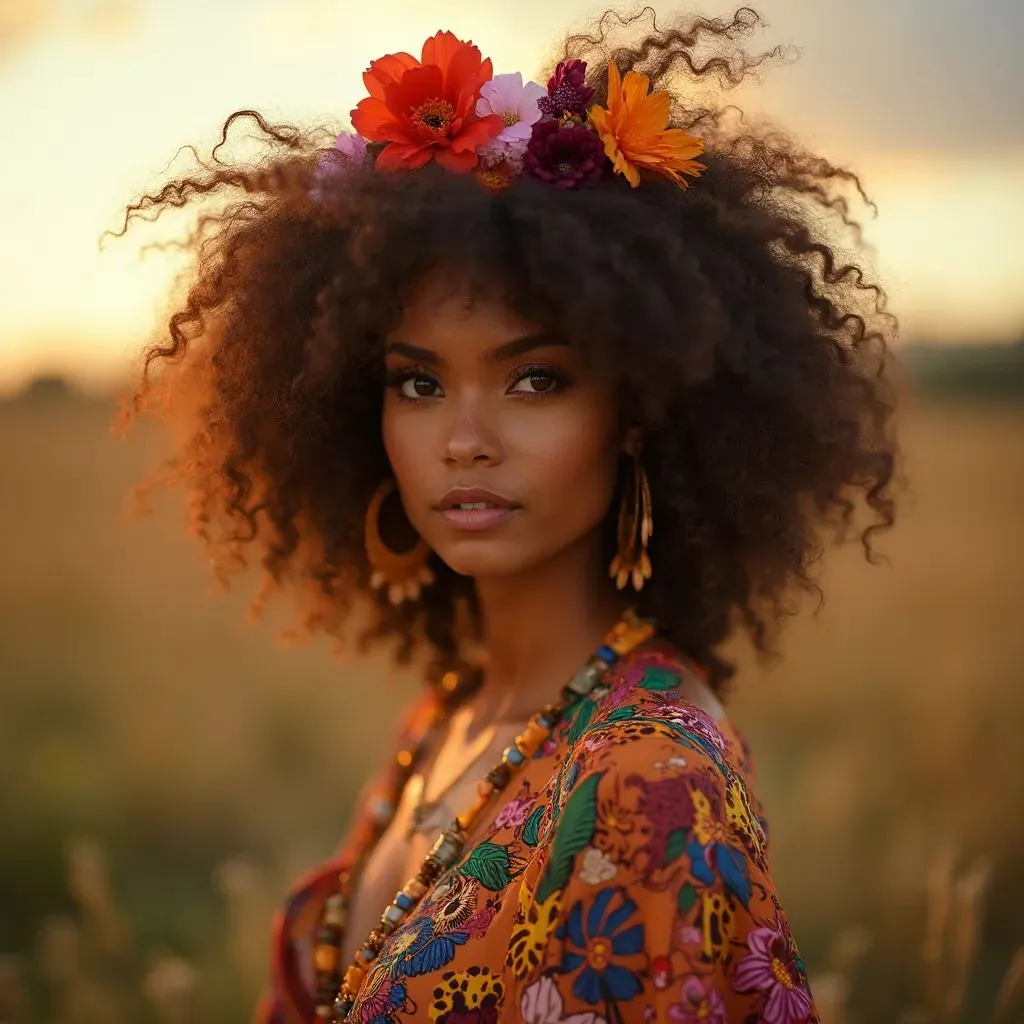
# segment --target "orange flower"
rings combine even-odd
[[[650,93],[650,80],[645,74],[629,71],[623,80],[614,61],[609,64],[608,107],[592,106],[588,117],[604,143],[605,151],[615,171],[624,175],[633,187],[640,185],[639,169],[644,168],[668,176],[680,186],[687,186],[682,174],[696,176],[706,167],[693,159],[703,151],[703,142],[680,129],[669,129],[670,100],[668,92]]]
[[[377,156],[376,166],[382,170],[416,169],[433,159],[450,171],[468,172],[477,165],[477,149],[500,133],[504,125],[499,115],[476,116],[475,109],[481,86],[494,76],[490,59],[483,60],[477,46],[458,40],[451,32],[439,32],[425,42],[419,62],[408,53],[389,54],[371,63],[363,78],[370,94],[351,112],[352,124],[358,133],[371,141],[388,143]]]

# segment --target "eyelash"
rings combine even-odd
[[[510,377],[506,387],[511,388],[523,380],[540,377],[551,380],[555,385],[551,390],[540,392],[516,392],[518,397],[530,400],[546,398],[562,392],[569,384],[569,378],[565,373],[549,365],[531,365],[517,368]],[[403,401],[418,402],[440,396],[418,396],[414,398],[402,393],[402,386],[409,381],[423,381],[441,387],[434,374],[424,368],[414,366],[398,371],[388,371],[386,375],[386,386],[396,392],[396,397]]]

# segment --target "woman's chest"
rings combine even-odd
[[[460,761],[457,751],[443,749],[423,775],[414,775],[401,794],[393,820],[367,859],[350,905],[343,954],[347,963],[377,925],[384,910],[403,886],[416,875],[435,840],[453,818],[475,800],[478,782],[497,761],[508,742],[508,737],[495,736],[492,742],[481,748],[467,772],[464,756]],[[529,777],[535,774],[543,784],[551,774],[550,766],[531,765],[526,774],[495,799],[493,809],[475,829],[470,841],[477,842],[488,832],[504,831],[520,822],[536,803],[539,788]],[[515,841],[514,833],[505,838]]]
[[[557,766],[550,757],[531,763],[506,792],[485,824],[475,829],[457,866],[445,874],[387,940],[367,974],[350,1020],[365,1024],[379,1020],[429,1019],[466,1009],[487,999],[500,1004],[516,973],[523,975],[534,966],[547,938],[544,922],[539,919],[532,897],[540,868],[540,850],[557,795]],[[410,876],[419,866],[418,861],[411,867]],[[393,888],[384,901],[395,896]],[[383,905],[376,909],[374,924]]]

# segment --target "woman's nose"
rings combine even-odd
[[[498,431],[488,421],[485,411],[477,401],[468,400],[458,405],[445,441],[445,460],[460,468],[473,466],[498,464],[502,457],[502,448]]]

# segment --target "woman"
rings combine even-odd
[[[298,883],[275,928],[274,986],[260,1013],[267,1020],[609,1022],[802,1022],[816,1019],[804,969],[773,884],[747,751],[720,703],[732,672],[719,647],[740,629],[764,652],[792,584],[809,587],[822,529],[850,524],[861,496],[868,520],[857,529],[870,558],[870,533],[893,522],[890,404],[884,369],[890,325],[879,289],[834,253],[854,225],[846,192],[860,181],[769,129],[752,130],[710,100],[698,108],[687,91],[735,85],[759,62],[735,42],[758,22],[746,9],[727,22],[696,18],[613,48],[604,34],[571,38],[546,87],[495,71],[476,46],[440,32],[416,56],[396,52],[371,63],[349,132],[324,151],[314,135],[238,113],[256,122],[277,151],[258,164],[211,163],[129,208],[129,215],[230,188],[242,196],[199,221],[197,270],[165,343],[150,349],[132,413],[156,410],[182,428],[169,477],[190,487],[197,527],[225,575],[259,549],[269,588],[291,585],[308,600],[304,629],[339,635],[346,620],[424,667],[425,692],[405,714],[388,763],[365,787],[339,854]]]

